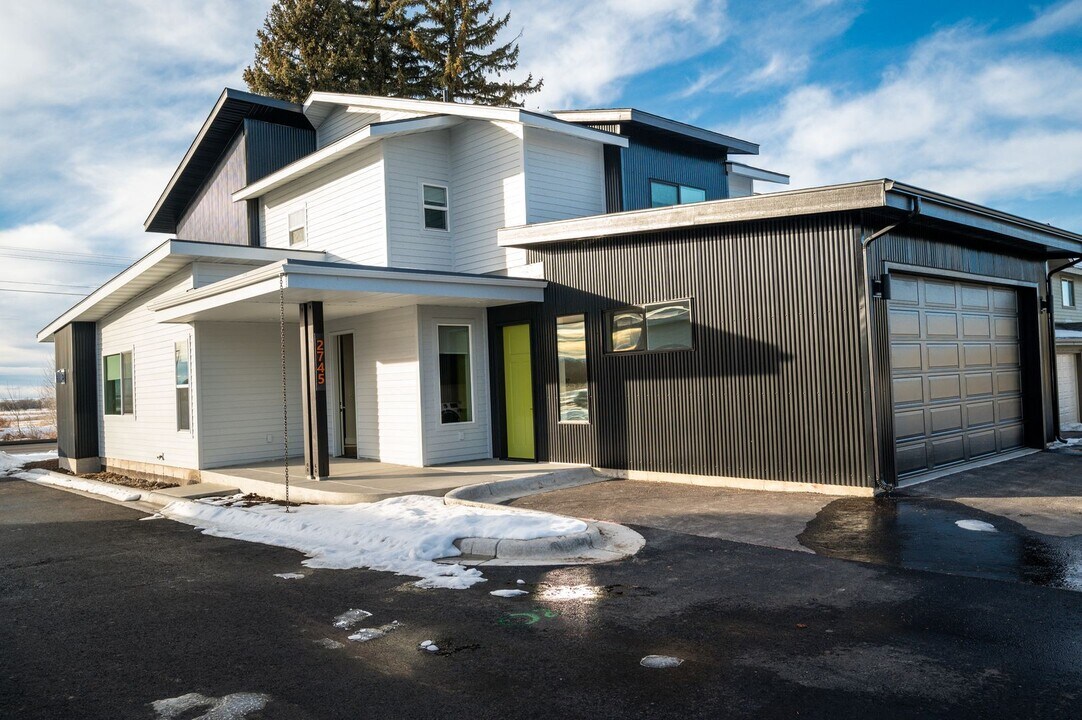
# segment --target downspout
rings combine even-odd
[[[865,279],[865,289],[867,300],[865,304],[865,319],[868,335],[868,365],[870,377],[869,388],[871,403],[871,411],[870,416],[872,428],[873,448],[874,478],[876,489],[888,494],[894,489],[894,485],[887,484],[882,480],[878,407],[878,391],[877,386],[875,336],[873,332],[873,284],[869,259],[869,247],[879,238],[908,224],[921,214],[921,197],[913,195],[912,200],[912,209],[906,216],[894,223],[865,236],[863,222],[861,243],[862,263]]]
[[[1052,276],[1064,270],[1075,266],[1082,262],[1082,256],[1074,260],[1049,271],[1046,275],[1046,304],[1048,316],[1049,355],[1051,390],[1053,405],[1053,421],[1054,439],[1060,442],[1065,442],[1061,436],[1060,413],[1058,390],[1058,384],[1054,314],[1054,295],[1052,289]]]

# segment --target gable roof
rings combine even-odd
[[[149,232],[175,233],[177,224],[186,209],[233,140],[245,118],[250,118],[303,129],[313,129],[299,105],[228,88],[221,94],[158,200],[144,223],[144,229]]]

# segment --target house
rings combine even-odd
[[[1075,432],[1082,430],[1082,395],[1079,390],[1082,386],[1082,305],[1077,294],[1082,292],[1082,270],[1077,266],[1071,266],[1051,275],[1052,306],[1055,323],[1056,366],[1060,429]],[[1062,262],[1054,267],[1062,267]]]
[[[1082,236],[890,180],[755,195],[755,183],[786,183],[788,177],[732,159],[759,152],[755,144],[631,109],[541,112],[448,103],[316,93],[301,107],[226,90],[146,221],[146,230],[176,234],[41,331],[38,339],[57,342],[60,455],[72,470],[97,466],[198,480],[202,471],[304,454],[309,477],[327,478],[329,456],[363,457],[414,467],[488,458],[584,463],[630,477],[867,494],[950,469],[1043,447],[1055,436],[1046,266],[1049,259],[1082,257]]]
[[[61,462],[72,471],[97,467],[197,480],[202,470],[280,458],[285,442],[293,456],[305,451],[311,476],[327,477],[329,455],[363,457],[417,467],[493,456],[490,378],[486,309],[500,304],[542,301],[545,282],[525,250],[498,245],[498,228],[605,213],[608,197],[675,190],[677,197],[652,202],[683,202],[728,196],[728,155],[755,154],[755,144],[658,118],[629,117],[619,133],[521,109],[317,93],[301,106],[226,89],[215,105],[145,223],[145,230],[175,235],[44,328],[38,339],[56,341]],[[681,164],[695,150],[709,153],[709,172],[681,173]]]

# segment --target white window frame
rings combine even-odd
[[[426,180],[421,180],[419,184],[420,200],[421,207],[420,220],[421,229],[426,232],[443,233],[450,233],[451,229],[451,215],[450,210],[451,202],[449,186],[445,183]],[[434,205],[429,205],[425,200],[424,190],[426,186],[428,187],[439,188],[444,191],[446,199],[446,207],[441,207]],[[438,228],[428,227],[426,222],[425,213],[428,209],[443,211],[446,216],[446,228]]]
[[[184,429],[177,427],[176,430],[179,433],[185,433],[191,435],[194,433],[194,412],[193,401],[194,395],[193,391],[192,372],[193,363],[191,338],[187,337],[174,342],[174,354],[177,345],[184,345],[187,353],[187,385],[181,385],[177,384],[175,358],[174,359],[174,403],[176,403],[176,391],[185,387],[188,391],[188,427]],[[175,419],[179,422],[179,411]]]
[[[307,205],[305,204],[287,212],[287,247],[301,247],[307,245],[309,238],[308,228]],[[301,228],[304,232],[304,241],[294,244],[292,240],[293,231]],[[299,225],[295,226],[292,221],[292,217],[298,214],[303,214],[303,222]]]
[[[1077,305],[1076,286],[1074,280],[1069,278],[1061,278],[1061,303],[1064,308],[1075,308]],[[1068,293],[1070,296],[1070,301],[1068,304]]]
[[[476,423],[477,419],[476,390],[476,380],[475,375],[476,365],[474,361],[473,342],[473,323],[465,321],[449,321],[441,322],[437,321],[436,326],[435,345],[436,395],[437,415],[441,427],[449,428],[472,425]],[[439,358],[440,354],[439,340],[441,327],[464,327],[468,330],[469,374],[470,406],[470,420],[448,423],[443,421],[442,416],[443,405]]]
[[[100,355],[101,369],[101,381],[102,401],[101,408],[103,417],[136,418],[136,385],[134,377],[135,373],[135,359],[134,346],[124,349],[109,351],[102,350]],[[116,355],[121,356],[121,398],[120,411],[116,413],[109,413],[105,411],[106,358]],[[124,412],[123,379],[123,354],[131,354],[131,412]]]

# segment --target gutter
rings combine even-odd
[[[878,393],[873,329],[873,316],[872,307],[874,295],[874,288],[869,261],[869,248],[879,238],[908,224],[921,214],[922,200],[919,195],[910,195],[912,208],[908,214],[896,222],[865,236],[862,220],[861,254],[865,291],[867,300],[865,304],[865,319],[868,335],[867,341],[869,378],[869,392],[871,403],[870,414],[873,442],[873,470],[876,489],[888,494],[895,489],[895,485],[883,482],[880,445]]]
[[[1053,407],[1053,423],[1054,439],[1060,442],[1065,442],[1061,435],[1060,410],[1058,392],[1058,377],[1056,359],[1056,345],[1054,311],[1054,295],[1052,289],[1052,279],[1053,275],[1082,263],[1082,256],[1047,272],[1046,277],[1046,298],[1048,317],[1049,351],[1049,357],[1051,388]]]

